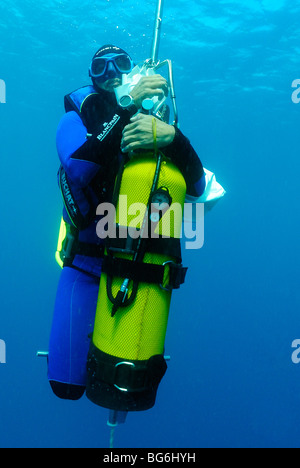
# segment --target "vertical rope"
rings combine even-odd
[[[114,439],[115,431],[115,427],[111,427],[110,436],[110,448],[114,448]]]
[[[154,145],[155,156],[157,157],[158,150],[157,143],[157,123],[156,118],[153,117],[152,122],[153,139]]]

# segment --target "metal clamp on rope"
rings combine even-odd
[[[166,371],[167,367],[164,357],[161,355],[156,355],[151,357],[148,361],[123,361],[119,362],[114,365],[113,384],[119,391],[127,393],[134,393],[147,391],[149,388],[154,387],[159,384],[159,383]]]
[[[132,371],[130,370],[135,368],[135,364],[131,362],[125,361],[124,361],[116,364],[115,367],[116,374],[115,375],[115,381],[117,381],[118,375],[118,371],[121,367],[122,366],[129,366],[129,376],[131,372]],[[114,387],[123,392],[129,392],[129,386],[126,388],[121,387],[114,383]],[[129,377],[128,381],[132,380]]]
[[[122,361],[115,364],[114,383],[114,387],[122,392],[129,393],[143,392],[147,390],[152,383],[152,385],[155,379],[149,369],[149,361],[143,361],[134,363],[130,361]]]

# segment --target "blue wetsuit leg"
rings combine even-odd
[[[90,340],[89,336],[93,330],[99,286],[99,278],[93,276],[71,268],[65,267],[62,271],[58,287],[49,345],[48,370],[48,378],[55,394],[61,398],[72,399],[77,399],[81,397],[85,391],[86,381],[86,363]]]

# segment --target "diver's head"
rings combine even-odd
[[[94,87],[98,91],[101,89],[108,92],[113,92],[115,88],[121,85],[122,74],[127,74],[131,72],[133,68],[133,62],[129,55],[122,49],[113,45],[105,45],[97,51],[92,60],[89,70],[89,75],[92,79]]]

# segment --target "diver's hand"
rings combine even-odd
[[[141,110],[143,100],[147,98],[151,98],[156,96],[160,99],[168,95],[168,84],[167,80],[160,75],[155,75],[151,76],[143,77],[133,89],[130,93],[132,97],[137,108]]]
[[[141,149],[154,149],[153,124],[153,116],[149,115],[139,114],[131,118],[131,123],[124,128],[121,144],[121,150],[125,153]],[[156,118],[157,140],[157,147],[160,148],[167,146],[172,143],[175,137],[175,129],[174,127],[163,122]]]

